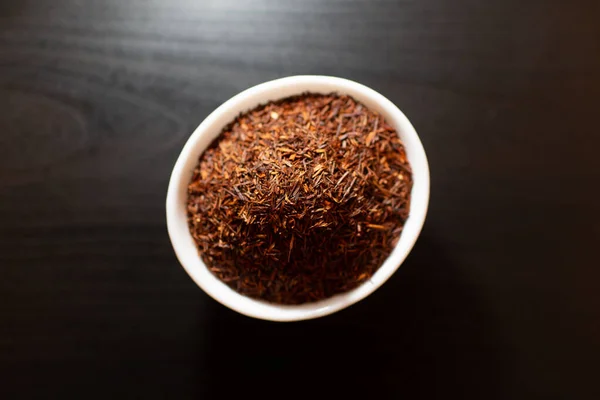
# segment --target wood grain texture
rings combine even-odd
[[[597,245],[600,235],[598,107],[600,103],[600,8],[597,1],[442,1],[294,0],[272,1],[146,1],[8,1],[0,1],[0,382],[1,398],[209,398],[252,391],[280,397],[371,394],[379,398],[594,399],[600,396],[595,380],[600,358],[600,277]],[[219,306],[195,286],[175,260],[166,232],[163,206],[169,173],[186,138],[208,113],[237,92],[264,81],[293,74],[329,74],[354,79],[383,93],[405,111],[424,141],[432,172],[432,200],[424,233],[406,263],[385,286],[367,300],[333,316],[305,323],[275,324],[248,319]]]

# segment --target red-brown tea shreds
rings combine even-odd
[[[248,296],[282,304],[297,304],[319,300],[354,288],[369,279],[387,257],[398,240],[409,212],[412,175],[403,146],[396,131],[380,116],[348,96],[305,94],[262,105],[236,118],[201,156],[188,189],[188,216],[190,229],[205,263],[216,276],[235,290]]]

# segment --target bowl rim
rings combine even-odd
[[[406,259],[421,232],[427,214],[430,192],[430,179],[428,162],[424,148],[413,126],[401,110],[383,95],[364,85],[344,78],[318,75],[300,75],[281,78],[256,85],[237,94],[218,107],[201,122],[188,139],[176,161],[169,182],[166,200],[166,216],[168,233],[175,253],[180,263],[196,284],[214,299],[229,308],[249,317],[273,321],[297,321],[321,317],[337,312],[354,304],[370,295],[387,281]],[[251,298],[236,292],[210,272],[202,260],[188,227],[187,218],[187,186],[200,156],[226,125],[238,115],[268,101],[280,99],[305,92],[328,93],[335,92],[349,95],[369,108],[382,114],[388,123],[397,130],[404,145],[413,173],[413,183],[409,216],[397,244],[382,265],[369,280],[352,290],[320,301],[298,305],[278,305]]]

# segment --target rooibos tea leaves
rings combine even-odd
[[[356,287],[370,278],[387,257],[398,240],[409,212],[412,175],[403,146],[396,131],[380,116],[348,96],[305,94],[260,106],[236,118],[201,156],[188,188],[188,217],[190,230],[206,265],[221,280],[238,292],[248,296],[282,304],[297,304],[320,300]]]

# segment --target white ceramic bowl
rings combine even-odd
[[[423,146],[415,130],[405,115],[389,100],[377,92],[361,84],[345,79],[323,76],[292,76],[260,84],[244,91],[225,102],[207,117],[193,133],[185,145],[173,169],[167,194],[166,211],[168,231],[176,254],[180,262],[190,276],[203,290],[220,303],[244,315],[267,320],[280,321],[295,321],[321,317],[343,309],[363,299],[375,291],[395,272],[405,259],[415,243],[424,223],[429,201],[430,181],[428,163]],[[411,206],[409,215],[398,243],[390,255],[369,281],[350,291],[321,301],[294,306],[279,305],[253,299],[237,293],[211,273],[204,264],[188,228],[186,209],[188,184],[200,156],[226,125],[242,112],[247,111],[260,104],[298,94],[304,92],[347,94],[383,116],[387,122],[397,130],[404,144],[409,162],[412,168],[414,184],[411,195]]]

